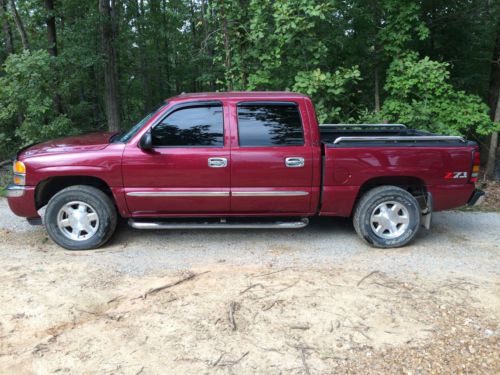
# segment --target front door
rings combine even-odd
[[[230,172],[229,167],[230,155],[228,137],[224,124],[224,111],[221,103],[213,102],[203,104],[194,102],[169,110],[164,118],[151,129],[153,150],[145,152],[135,145],[128,145],[123,155],[123,176],[127,205],[133,216],[153,216],[206,215],[222,213],[228,213],[230,209]]]
[[[312,189],[313,162],[312,147],[306,140],[310,138],[305,136],[303,123],[308,119],[302,119],[300,107],[301,103],[289,102],[241,102],[233,107],[232,121],[237,123],[238,139],[232,144],[231,161],[231,212],[235,214],[241,213],[266,214],[286,213],[291,214],[304,214],[310,211],[310,204]]]

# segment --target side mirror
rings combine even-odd
[[[151,130],[150,130],[144,134],[141,139],[139,143],[139,147],[143,150],[146,151],[150,151],[153,149],[152,140]]]

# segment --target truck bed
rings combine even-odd
[[[325,215],[350,216],[359,191],[376,184],[390,184],[425,186],[426,192],[431,193],[434,199],[433,210],[437,211],[456,207],[468,201],[475,186],[469,180],[472,163],[472,154],[478,145],[457,136],[444,136],[408,129],[403,125],[384,124],[380,125],[320,125],[323,159],[323,177],[321,214]]]
[[[319,126],[321,142],[326,146],[355,147],[385,145],[383,146],[394,145],[410,146],[415,145],[421,146],[428,145],[466,145],[467,141],[463,138],[459,136],[447,136],[439,135],[424,131],[409,129],[404,125],[397,124],[323,124]]]

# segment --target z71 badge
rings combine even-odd
[[[447,179],[464,179],[468,178],[468,173],[465,171],[457,171],[453,172],[446,172],[444,178]]]

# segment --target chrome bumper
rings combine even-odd
[[[11,185],[8,185],[6,191],[6,195],[8,198],[13,197],[21,197],[24,195],[25,191],[25,186],[15,185]]]

